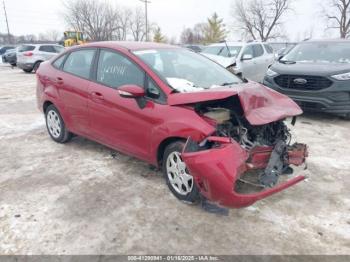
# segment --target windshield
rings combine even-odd
[[[136,51],[135,54],[147,64],[174,89],[180,92],[191,92],[214,88],[222,86],[227,86],[243,82],[232,73],[214,62],[203,56],[187,50],[185,49],[154,49],[150,50]]]
[[[208,54],[217,55],[225,57],[229,57],[229,54],[226,46],[209,46],[205,48],[204,48],[202,52],[203,53]],[[228,48],[230,51],[230,57],[237,57],[241,49],[241,46],[228,46]]]
[[[326,43],[315,43],[309,42],[311,43],[303,43],[298,45],[291,50],[286,56],[281,59],[281,62],[291,61],[295,62],[306,63],[350,63],[350,47],[349,43],[330,42]]]

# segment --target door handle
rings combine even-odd
[[[63,79],[61,77],[57,77],[56,80],[57,84],[61,84],[60,85],[64,83]]]
[[[99,100],[104,100],[104,98],[102,94],[98,92],[92,92],[91,95],[92,99]]]

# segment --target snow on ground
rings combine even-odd
[[[308,175],[308,180],[245,209],[231,210],[229,216],[220,216],[207,213],[198,207],[184,204],[175,199],[168,190],[159,172],[152,171],[146,163],[119,153],[116,158],[111,157],[111,150],[94,142],[78,137],[66,145],[55,144],[47,135],[43,117],[36,107],[35,94],[35,75],[25,73],[18,69],[12,69],[6,65],[0,65],[0,254],[145,254],[296,254],[350,254],[350,122],[333,116],[308,114],[299,118],[293,132],[299,142],[306,142],[311,147],[307,171],[297,170]]]

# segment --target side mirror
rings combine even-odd
[[[145,96],[145,92],[143,88],[139,86],[135,85],[124,85],[118,88],[118,92],[121,97],[128,98],[138,98],[143,97]]]
[[[250,54],[244,54],[242,57],[243,62],[245,60],[252,60],[253,58],[254,57]]]

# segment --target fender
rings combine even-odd
[[[177,119],[173,119],[155,127],[152,131],[151,137],[152,137],[150,153],[152,158],[150,159],[153,163],[157,164],[157,155],[159,147],[164,140],[174,137],[178,137],[186,139],[190,138],[198,143],[210,135],[215,132],[215,128],[206,122],[193,111],[193,112],[197,117],[197,122],[192,114],[190,118],[185,117]]]

